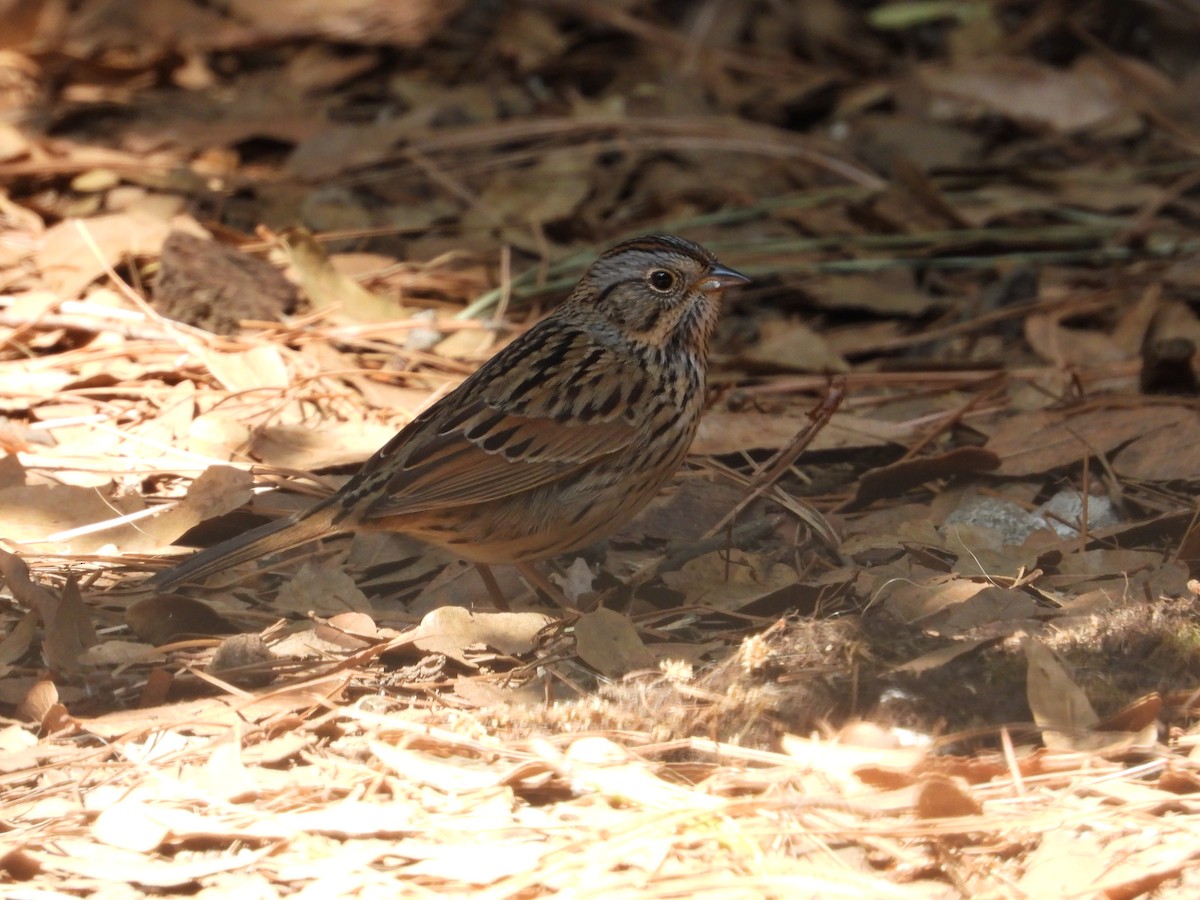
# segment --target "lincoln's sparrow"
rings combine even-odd
[[[160,590],[328,535],[369,529],[407,533],[477,563],[526,563],[579,549],[617,528],[640,509],[681,464],[695,432],[703,405],[708,342],[718,316],[720,289],[749,279],[719,263],[700,245],[672,236],[653,236],[623,242],[599,257],[558,310],[504,348],[457,388],[421,414],[376,453],[337,493],[307,509],[226,540],[151,578],[150,586]]]

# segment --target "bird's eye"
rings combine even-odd
[[[662,292],[666,292],[672,289],[676,282],[676,276],[673,272],[663,269],[652,270],[648,277],[648,282],[653,289]]]

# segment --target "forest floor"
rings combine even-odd
[[[308,8],[278,1],[0,0],[0,575],[0,882],[7,897],[1001,897],[1191,897],[1200,892],[1200,506],[1200,57],[1200,11],[1194,2],[847,3],[344,1]],[[625,236],[667,232],[698,240],[753,281],[727,293],[712,358],[705,419],[684,470],[647,510],[598,547],[544,567],[569,601],[566,610],[498,568],[504,610],[467,564],[398,535],[355,535],[159,597],[138,584],[185,553],[327,496],[395,432],[559,302],[594,256]]]

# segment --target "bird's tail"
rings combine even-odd
[[[177,565],[155,575],[144,584],[158,592],[162,592],[184,583],[198,581],[212,574],[264,556],[297,547],[320,537],[341,534],[343,530],[332,523],[337,509],[332,497],[306,510],[264,524],[198,552]]]

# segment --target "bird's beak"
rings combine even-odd
[[[751,279],[735,270],[719,264],[713,264],[702,278],[696,284],[696,288],[702,291],[707,292],[718,290],[734,285],[748,283]]]

